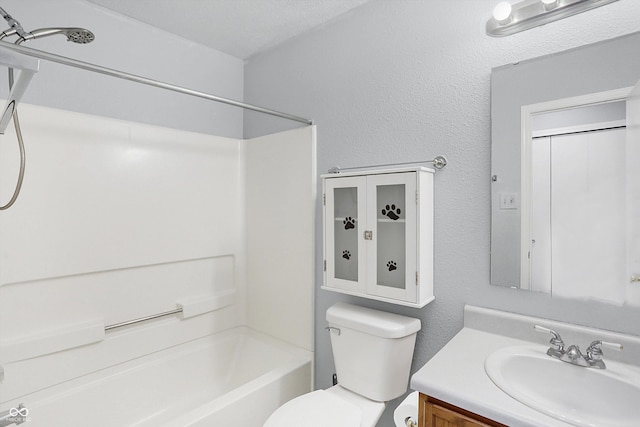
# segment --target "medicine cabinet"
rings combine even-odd
[[[422,307],[434,300],[433,287],[433,170],[422,167],[387,170],[363,171],[323,175],[324,269],[324,282],[322,289],[414,307]]]

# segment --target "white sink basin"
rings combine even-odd
[[[608,368],[604,370],[577,366],[552,358],[546,354],[546,348],[535,346],[526,347],[508,347],[495,351],[485,361],[485,371],[494,383],[503,391],[520,402],[536,410],[573,425],[595,427],[640,427],[640,368],[605,360]]]

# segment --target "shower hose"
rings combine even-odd
[[[20,155],[20,165],[17,182],[11,199],[4,205],[0,206],[0,211],[10,208],[16,201],[21,189],[25,170],[25,158],[26,158],[23,139],[19,122],[17,108],[13,113],[13,118],[18,144]],[[13,85],[14,76],[12,68],[9,68],[9,92]],[[1,41],[4,37],[0,37]]]
[[[25,153],[24,144],[21,132],[17,110],[13,112],[13,119],[17,137],[20,154],[20,165],[17,182],[15,187],[14,192],[10,200],[4,205],[0,206],[0,210],[5,210],[11,207],[16,201],[21,189],[24,176],[25,166]]]

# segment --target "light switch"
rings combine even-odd
[[[518,195],[515,193],[499,193],[499,208],[502,210],[507,210],[518,209]]]

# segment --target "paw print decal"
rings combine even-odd
[[[399,219],[399,215],[401,214],[401,209],[393,204],[391,205],[386,205],[384,209],[382,209],[382,215],[386,216],[391,219],[395,220]]]
[[[351,217],[346,217],[344,221],[343,220],[344,228],[345,230],[354,229],[355,227],[355,219],[354,219]]]
[[[342,255],[342,259],[343,258],[347,260],[349,260],[351,258],[351,254],[348,250],[344,250]]]
[[[392,261],[387,262],[386,266],[387,264],[388,271],[393,271],[397,269],[397,265],[396,262],[391,260]]]

